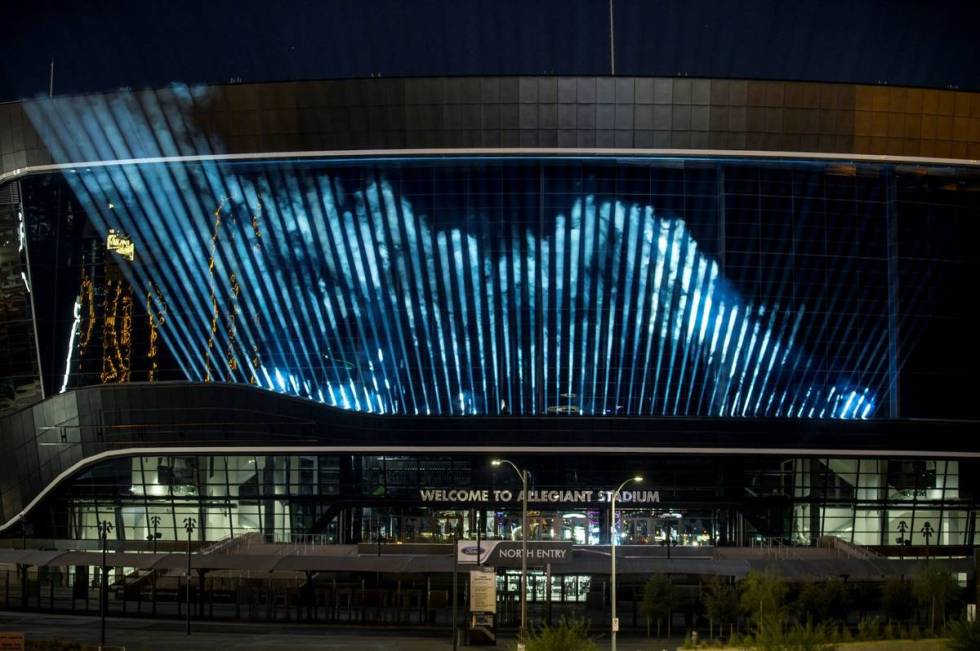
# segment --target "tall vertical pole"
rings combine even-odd
[[[107,540],[108,534],[112,529],[112,524],[108,521],[104,520],[98,523],[98,529],[102,544],[101,572],[100,579],[100,648],[105,647],[106,631],[107,599],[107,569],[106,565],[107,561]],[[26,578],[26,567],[25,569],[25,580]]]
[[[610,64],[611,76],[615,76],[616,73],[615,68],[615,48],[614,25],[614,0],[609,0],[609,22],[610,44]]]
[[[53,97],[53,91],[54,69],[54,61],[53,57],[50,61],[49,74],[49,97]]]
[[[506,463],[517,473],[521,481],[522,489],[522,510],[521,539],[522,539],[520,596],[521,616],[517,647],[518,651],[524,651],[526,647],[527,613],[527,548],[528,526],[527,516],[528,510],[528,472],[519,468],[511,461],[504,459],[495,459],[491,462],[494,467]]]
[[[187,563],[186,572],[186,623],[185,634],[190,636],[191,604],[191,541],[192,531],[188,526],[187,533],[187,554],[186,559]]]
[[[526,470],[522,470],[521,475],[523,491],[522,508],[522,556],[521,593],[520,597],[521,601],[521,627],[519,636],[521,651],[526,647],[527,615],[527,548],[528,526],[527,516],[528,510],[528,478]]]
[[[611,561],[611,651],[617,651],[617,635],[618,631],[616,573],[616,550],[617,542],[616,519],[616,500],[623,489],[629,482],[633,481],[637,482],[642,481],[642,477],[636,476],[622,482],[613,492],[610,499],[611,504],[610,517]]]
[[[103,534],[102,555],[101,563],[100,588],[100,649],[105,647],[106,613],[107,607],[106,600],[107,592],[106,594],[105,584],[107,576],[106,567],[106,545],[107,543],[105,534]]]
[[[546,586],[547,620],[547,625],[551,626],[552,620],[552,578],[551,563],[546,563]]]
[[[190,629],[191,621],[191,550],[192,534],[195,528],[196,522],[195,518],[191,517],[184,518],[185,529],[187,533],[187,557],[186,572],[187,576],[186,591],[186,607],[187,605],[185,634],[189,636],[191,631]]]
[[[453,560],[452,573],[452,599],[451,618],[452,640],[452,647],[453,651],[457,651],[458,645],[457,614],[457,607],[458,595],[457,591],[458,571],[458,557],[459,521],[454,528],[452,556]]]
[[[616,526],[616,501],[619,491],[618,489],[612,496],[611,501],[611,519],[610,526],[611,548],[611,610],[612,614],[611,629],[611,651],[617,651],[617,637],[618,629],[617,614],[616,561],[616,547],[617,543]]]

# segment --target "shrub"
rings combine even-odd
[[[953,651],[975,651],[980,650],[980,621],[969,622],[963,621],[958,621],[953,624],[950,629],[951,639],[947,647]]]
[[[922,636],[922,632],[918,625],[910,625],[903,630],[901,635],[902,639],[915,640],[919,640]]]
[[[858,629],[858,640],[863,641],[873,641],[881,638],[881,626],[878,617],[865,617],[859,622]]]
[[[743,645],[767,651],[829,651],[835,648],[833,641],[836,631],[824,625],[816,625],[808,623],[804,625],[796,625],[786,630],[775,628],[762,628],[754,639],[744,641]]]
[[[590,636],[587,623],[583,620],[569,619],[562,619],[557,625],[551,626],[546,625],[531,632],[527,644],[527,651],[597,651],[597,646]]]
[[[915,602],[911,584],[899,577],[890,577],[885,582],[882,593],[882,605],[890,623],[908,621],[913,615]]]
[[[895,628],[891,622],[888,622],[885,626],[882,632],[882,639],[887,640],[897,639],[900,635],[900,631]]]
[[[53,640],[26,640],[25,645],[26,651],[87,651],[96,647],[85,646],[77,642],[72,642],[62,639],[57,639]]]

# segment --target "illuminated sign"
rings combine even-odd
[[[492,613],[496,613],[496,572],[481,570],[470,571],[470,612]]]
[[[454,503],[523,503],[523,491],[476,489],[419,489],[421,502]],[[536,505],[544,503],[549,504],[568,504],[607,503],[611,501],[613,491],[608,490],[576,489],[560,489],[550,490],[528,490],[528,502]],[[617,498],[617,503],[648,504],[660,504],[660,496],[658,490],[625,490],[620,492]]]
[[[108,231],[106,243],[107,249],[116,253],[130,261],[134,261],[135,251],[135,246],[131,239],[124,233],[111,228]]]
[[[457,563],[462,564],[476,564],[500,567],[520,567],[523,554],[522,542],[515,541],[481,541],[478,549],[474,541],[457,541]],[[573,547],[572,542],[527,542],[527,563],[534,565],[558,564],[571,562],[573,555]]]

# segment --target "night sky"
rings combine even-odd
[[[254,0],[174,0],[169,2],[12,0],[0,8],[0,24],[5,24],[0,69],[0,102],[47,92],[49,61],[55,58],[55,93],[72,93],[164,85],[172,81],[218,83],[239,80],[247,82],[344,77],[452,75],[605,74],[610,73],[608,0],[406,0],[273,2]],[[779,0],[736,0],[728,3],[703,0],[615,0],[616,74],[635,75],[814,80],[980,90],[980,48],[976,47],[980,2],[924,2],[875,0],[803,2]]]

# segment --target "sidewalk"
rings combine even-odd
[[[107,618],[107,645],[125,646],[128,651],[280,651],[305,650],[424,651],[447,651],[453,649],[449,635],[409,629],[363,629],[295,624],[192,622],[192,636],[186,636],[183,622],[172,620],[150,620],[126,618]],[[90,644],[98,644],[101,621],[96,617],[0,612],[0,631],[25,631],[29,639],[47,640],[62,639]],[[652,640],[620,636],[618,651],[658,651],[677,648],[683,640]],[[513,638],[500,639],[496,649],[509,650],[513,648]],[[599,649],[609,649],[609,639],[600,639]]]

